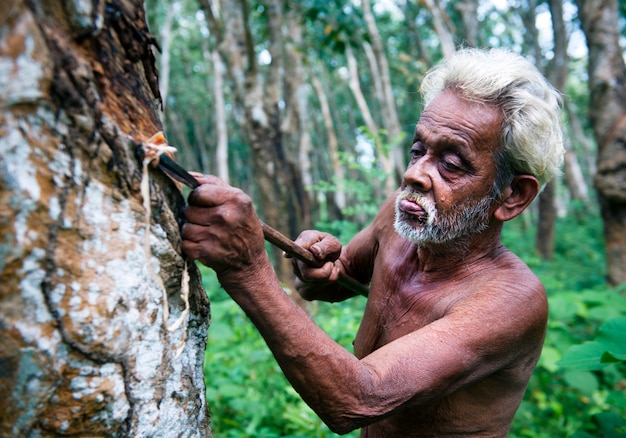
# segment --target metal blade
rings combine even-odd
[[[176,180],[184,184],[193,189],[197,188],[200,185],[197,181],[189,172],[179,165],[167,155],[163,154],[159,157],[159,161],[158,165],[163,171]]]

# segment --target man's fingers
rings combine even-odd
[[[204,208],[192,206],[188,206],[184,208],[183,213],[185,219],[187,223],[197,224],[202,225],[209,225],[210,217],[210,213]]]
[[[313,230],[304,230],[298,237],[295,242],[299,245],[308,250],[319,260],[325,260],[334,261],[340,256],[342,245],[336,238],[329,234]]]
[[[247,195],[240,189],[230,186],[217,177],[210,175],[203,175],[199,177],[194,176],[201,185],[192,191],[188,197],[188,204],[200,207],[215,207],[230,202],[247,202]]]
[[[312,268],[308,266],[304,263],[299,261],[293,261],[293,270],[295,275],[305,281],[325,281],[329,280],[333,276],[334,266],[333,262],[328,262],[324,263],[321,267],[316,268]]]
[[[188,172],[201,184],[209,184],[219,186],[227,186],[228,184],[218,177],[213,175],[204,174],[197,172]]]
[[[204,242],[209,241],[213,239],[213,232],[210,226],[200,225],[190,222],[184,223],[181,231],[181,235],[183,239],[183,244],[187,241],[195,243]]]
[[[201,244],[188,240],[182,241],[182,249],[184,253],[189,259],[194,260],[198,260],[202,253],[202,248]]]

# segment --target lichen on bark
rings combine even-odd
[[[151,171],[150,259],[143,250],[144,213],[140,191],[141,165],[140,143],[160,129],[158,89],[152,54],[153,40],[148,31],[141,1],[94,0],[79,2],[55,0],[10,0],[0,21],[0,273],[0,394],[0,436],[47,436],[74,435],[105,436],[211,436],[204,390],[203,363],[209,308],[196,266],[190,263],[190,309],[186,329],[186,345],[178,358],[175,353],[184,335],[182,330],[168,332],[163,326],[162,287],[168,295],[173,319],[181,313],[180,282],[184,261],[176,218],[183,201],[178,188],[156,170]],[[158,283],[149,273],[149,265],[160,278]]]

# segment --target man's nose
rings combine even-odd
[[[432,162],[432,158],[427,155],[417,160],[408,166],[403,176],[403,186],[410,186],[423,192],[428,192],[432,187],[432,173],[434,170],[434,163]]]

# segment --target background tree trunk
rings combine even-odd
[[[379,127],[372,115],[367,102],[363,94],[360,83],[358,69],[357,61],[351,46],[347,43],[345,48],[349,74],[349,87],[353,95],[373,141],[374,151],[376,157],[385,176],[383,188],[375,187],[378,199],[384,199],[392,193],[397,188],[397,184],[392,161],[388,153],[383,146],[379,132]]]
[[[314,87],[319,103],[327,138],[328,155],[330,163],[331,172],[335,179],[336,188],[333,194],[334,203],[338,211],[336,217],[341,218],[341,210],[346,207],[346,195],[345,191],[346,179],[344,168],[341,164],[339,153],[339,146],[332,115],[326,91],[321,80],[319,79],[316,71],[311,69],[310,74],[312,86]]]
[[[589,51],[589,62],[588,66],[590,97],[590,118],[598,148],[597,173],[595,179],[595,186],[598,192],[601,210],[604,221],[604,230],[608,281],[613,284],[626,283],[626,71],[622,50],[619,43],[618,9],[617,0],[578,0],[579,15],[586,38]]]
[[[562,0],[549,0],[549,5],[552,21],[553,37],[554,41],[553,48],[554,55],[544,72],[548,80],[561,92],[565,91],[569,60],[567,52],[568,35],[563,16]],[[537,249],[541,257],[548,260],[552,259],[554,254],[555,238],[557,216],[556,191],[557,179],[552,179],[539,196],[539,212],[536,242]],[[535,35],[535,48],[538,40]],[[535,61],[540,65],[540,58]],[[530,8],[534,11],[534,5]],[[535,27],[533,17],[533,29]]]
[[[439,38],[440,43],[440,47],[443,57],[451,56],[456,50],[456,45],[454,39],[454,30],[452,27],[452,23],[446,13],[439,1],[440,0],[423,0],[426,7],[428,8],[432,15],[433,26]]]
[[[158,83],[151,48],[153,41],[145,23],[142,0],[65,2],[52,0],[5,1],[0,19],[0,103],[2,122],[0,133],[0,365],[0,436],[210,436],[209,415],[205,399],[203,362],[208,324],[208,302],[194,265],[189,265],[191,309],[182,326],[172,331],[165,330],[163,296],[170,298],[170,323],[184,312],[180,295],[184,260],[180,254],[180,237],[175,215],[183,200],[177,188],[157,170],[151,171],[151,227],[148,235],[140,187],[142,172],[141,142],[160,130]],[[145,237],[149,237],[149,253],[144,247]]]
[[[160,67],[159,70],[159,87],[162,101],[164,106],[167,106],[167,99],[169,92],[170,62],[170,53],[173,34],[172,29],[174,17],[174,12],[176,8],[176,4],[173,4],[166,7],[166,15],[164,23],[160,30],[160,40],[161,54],[159,62]]]
[[[396,187],[399,183],[406,168],[406,162],[405,149],[399,146],[404,140],[404,135],[400,125],[391,83],[389,65],[380,34],[373,14],[371,9],[370,0],[362,0],[362,7],[365,21],[379,75],[374,75],[374,80],[379,83],[382,94],[380,101],[382,120],[383,126],[387,132],[388,153],[395,171]]]
[[[281,1],[267,2],[264,6],[269,44],[267,53],[272,57],[268,66],[261,66],[254,50],[255,44],[249,23],[250,6],[247,1],[230,0],[223,2],[220,17],[208,0],[198,0],[206,15],[210,30],[234,87],[236,106],[241,115],[240,123],[250,148],[255,187],[261,202],[259,209],[263,220],[292,239],[303,229],[303,224],[310,224],[310,204],[297,163],[290,159],[281,130],[281,111],[279,105],[287,102],[283,100],[282,89],[284,78],[284,34],[282,30],[284,14]],[[274,264],[279,278],[292,290],[293,277],[290,262],[282,257],[282,251],[272,248]]]

